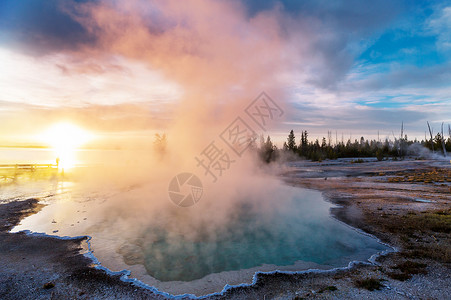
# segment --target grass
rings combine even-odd
[[[361,288],[363,288],[369,290],[369,291],[380,290],[383,286],[381,283],[382,279],[370,278],[366,278],[368,279],[356,280],[355,283],[356,287]]]
[[[447,245],[427,244],[423,246],[411,247],[401,253],[404,257],[409,258],[427,258],[432,259],[436,261],[447,263],[451,263],[451,246],[449,246],[449,240]]]
[[[48,282],[44,284],[43,287],[45,289],[50,289],[56,286],[55,285],[53,282]]]
[[[392,269],[398,270],[398,272],[392,272],[387,274],[392,278],[400,281],[404,281],[409,279],[412,278],[412,275],[419,274],[427,274],[427,273],[426,269],[427,265],[423,263],[414,262],[414,261],[407,260],[392,267]]]
[[[362,159],[356,159],[358,160],[353,160],[351,161],[352,165],[354,163],[362,163],[366,162]]]
[[[322,293],[326,291],[335,291],[339,289],[335,286],[328,286],[324,288],[323,288],[318,291],[318,293]]]
[[[451,209],[447,209],[449,210],[444,210],[428,212],[422,214],[418,214],[415,212],[408,212],[406,215],[402,216],[402,225],[405,229],[416,230],[424,232],[430,231],[435,232],[448,234],[451,233]]]
[[[446,210],[434,211],[419,214],[415,212],[409,211],[405,215],[392,217],[392,222],[387,222],[383,225],[389,232],[398,233],[412,233],[416,231],[425,233],[430,232],[435,232],[448,234],[451,233],[451,209]]]
[[[401,271],[401,272],[413,274],[425,274],[427,273],[425,269],[427,265],[423,263],[421,263],[410,261],[406,261],[402,263],[397,265],[393,268],[398,269]]]
[[[400,281],[405,281],[413,277],[411,276],[413,275],[403,273],[391,272],[387,274],[389,275],[388,276],[393,279]]]
[[[438,183],[451,182],[451,170],[444,169],[440,168],[436,168],[430,171],[416,172],[407,171],[399,172],[397,176],[388,178],[388,182],[398,182],[421,183]]]
[[[403,215],[390,215],[390,218],[384,218],[382,223],[380,216],[372,222],[381,222],[379,225],[386,231],[398,235],[404,249],[402,253],[406,258],[429,258],[440,262],[451,263],[451,209],[442,210],[428,211],[419,213],[410,211]]]

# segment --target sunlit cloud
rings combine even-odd
[[[180,86],[163,78],[157,71],[153,71],[137,62],[119,57],[110,57],[95,59],[81,59],[65,54],[57,54],[36,58],[13,52],[9,50],[0,48],[0,62],[2,71],[0,77],[1,100],[45,106],[84,106],[92,104],[105,105],[115,105],[125,103],[159,102],[163,104],[167,102],[176,101],[183,92]]]
[[[118,134],[174,130],[180,132],[190,127],[195,135],[202,136],[207,123],[212,133],[237,115],[247,102],[264,90],[277,99],[281,105],[289,107],[286,122],[276,131],[310,130],[319,136],[326,134],[330,127],[350,131],[374,131],[373,126],[387,128],[398,127],[401,118],[414,135],[421,136],[425,120],[445,120],[449,110],[448,99],[451,75],[449,48],[450,27],[448,18],[451,5],[416,2],[409,3],[382,1],[369,5],[354,1],[329,4],[312,1],[223,2],[202,0],[189,2],[132,0],[125,2],[110,1],[54,2],[45,4],[42,11],[35,8],[41,4],[11,5],[3,10],[0,25],[0,115],[14,133],[0,130],[1,140],[17,139],[36,123],[38,127],[66,118],[89,126],[109,137],[113,131]],[[22,14],[34,14],[38,15],[15,22]]]

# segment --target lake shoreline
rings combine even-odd
[[[298,162],[299,166],[293,166],[282,176],[288,184],[322,191],[327,200],[340,206],[331,210],[332,215],[339,220],[351,226],[372,234],[387,243],[400,249],[401,253],[394,253],[378,258],[377,265],[355,264],[348,269],[339,269],[329,272],[307,272],[295,274],[274,273],[270,274],[257,274],[254,285],[230,288],[223,294],[213,295],[209,298],[268,298],[279,297],[283,299],[318,297],[356,298],[367,297],[382,297],[405,298],[405,296],[438,298],[445,293],[445,288],[450,282],[450,269],[449,264],[426,258],[406,258],[402,252],[405,247],[401,235],[381,229],[381,224],[414,209],[426,211],[446,208],[450,201],[450,195],[444,188],[439,190],[434,185],[431,192],[428,182],[416,192],[412,192],[407,186],[401,193],[396,185],[405,183],[388,183],[388,179],[400,172],[413,169],[427,171],[435,167],[430,164],[438,164],[441,169],[441,162],[406,162],[330,163]],[[0,205],[0,248],[1,266],[0,294],[5,300],[19,297],[92,298],[114,297],[119,298],[142,298],[163,299],[165,296],[120,280],[120,275],[110,276],[101,270],[92,268],[90,259],[80,253],[80,244],[84,242],[84,238],[66,240],[7,232],[23,218],[30,214],[38,212],[41,206],[36,199],[24,200]],[[426,274],[413,275],[412,279],[405,281],[394,280],[388,275],[396,271],[392,267],[405,261],[426,262]],[[355,286],[355,282],[368,278],[384,279],[380,290],[370,291]],[[444,198],[438,202],[416,202],[408,200],[422,197],[425,192]],[[306,168],[315,170],[313,172],[301,172]],[[347,167],[348,174],[336,174],[346,172]],[[392,195],[387,197],[387,191]]]

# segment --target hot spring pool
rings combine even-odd
[[[105,205],[103,197],[97,195],[85,200],[85,195],[73,196],[69,199],[62,200],[57,197],[38,214],[26,218],[12,231],[29,230],[50,234],[75,236],[82,235],[92,235],[92,249],[102,265],[114,271],[125,269],[131,270],[131,276],[159,289],[174,294],[192,293],[198,295],[221,291],[225,284],[251,283],[254,272],[279,270],[298,271],[314,268],[323,269],[347,266],[350,261],[357,260],[364,261],[374,254],[389,249],[370,236],[364,235],[331,217],[330,209],[333,205],[325,201],[320,192],[282,185],[271,196],[270,202],[248,201],[237,202],[227,210],[227,217],[219,220],[215,216],[206,218],[194,209],[172,207],[163,213],[149,214],[148,218],[140,219],[138,227],[131,230],[126,225],[137,215],[133,214],[124,215],[121,209],[110,209],[108,214],[96,218],[97,213],[89,214],[90,210],[96,211]],[[211,215],[215,212],[207,210]]]

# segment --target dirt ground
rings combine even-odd
[[[32,236],[21,233],[11,233],[7,232],[25,216],[38,212],[41,206],[35,198],[30,200],[11,202],[0,206],[0,299],[90,299],[94,298],[101,299],[132,299],[141,298],[164,299],[150,291],[122,281],[116,276],[110,276],[100,270],[91,267],[92,262],[80,253],[82,243],[84,238],[65,240],[48,237]]]
[[[399,251],[378,258],[374,264],[359,264],[347,269],[318,273],[310,272],[294,275],[281,274],[259,275],[254,286],[229,289],[226,293],[209,298],[234,299],[405,299],[449,299],[449,287],[451,282],[451,166],[449,161],[411,159],[402,161],[344,160],[317,162],[300,161],[290,163],[281,176],[288,184],[322,191],[327,200],[338,205],[331,210],[336,219],[374,235]],[[160,299],[164,297],[153,292],[121,281],[117,276],[109,276],[103,271],[92,268],[90,260],[79,253],[84,239],[63,240],[46,237],[31,236],[21,233],[12,234],[7,232],[25,216],[39,211],[40,205],[36,199],[8,203],[0,206],[0,299],[23,299],[27,298],[48,299],[78,298],[119,299],[137,298]]]

